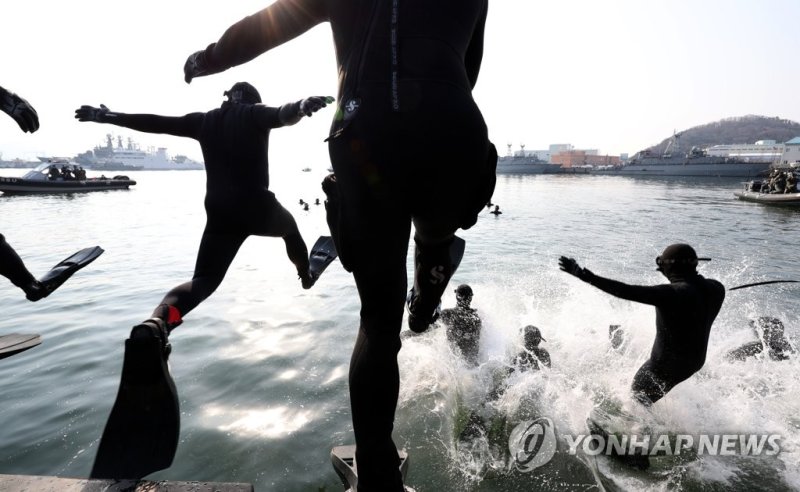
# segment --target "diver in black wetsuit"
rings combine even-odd
[[[465,360],[472,366],[478,365],[478,356],[481,327],[481,321],[476,309],[469,307],[474,293],[468,284],[462,284],[455,289],[457,306],[453,308],[442,310],[440,320],[446,324],[446,330],[448,341],[458,348]]]
[[[726,358],[732,361],[743,361],[750,357],[763,353],[766,348],[767,355],[771,360],[776,361],[788,360],[795,351],[785,335],[784,326],[781,320],[773,317],[759,317],[757,321],[751,320],[750,323],[753,328],[761,332],[760,335],[763,340],[758,340],[753,342],[749,342],[727,353]]]
[[[216,73],[246,62],[326,21],[331,24],[339,70],[338,110],[328,144],[336,180],[328,180],[328,220],[343,266],[354,274],[361,301],[361,324],[350,366],[350,390],[360,490],[402,491],[398,454],[391,437],[399,389],[397,357],[407,281],[406,260],[412,221],[416,230],[415,279],[409,317],[411,328],[418,332],[428,327],[453,270],[449,249],[457,229],[471,227],[494,190],[497,155],[472,94],[480,68],[488,0],[404,0],[397,2],[368,2],[353,0],[281,0],[231,26],[217,42],[189,56],[184,66],[185,80]]]
[[[239,248],[248,236],[253,235],[284,238],[289,258],[296,267],[304,288],[309,288],[313,282],[308,271],[309,265],[307,249],[293,218],[269,190],[268,159],[268,138],[271,129],[294,124],[303,116],[312,114],[327,105],[325,97],[312,97],[276,108],[263,105],[256,89],[246,82],[238,82],[225,95],[229,97],[220,107],[204,113],[198,112],[179,117],[170,117],[147,114],[129,114],[113,112],[103,105],[99,108],[84,106],[76,110],[76,119],[111,124],[149,133],[161,133],[192,138],[199,141],[204,156],[207,178],[205,202],[207,220],[201,241],[192,280],[173,288],[155,309],[151,319],[133,328],[148,327],[165,345],[168,332],[182,322],[182,318],[216,290],[222,281]]]
[[[0,275],[4,276],[10,280],[13,284],[24,291],[27,299],[35,302],[46,296],[48,293],[26,268],[23,261],[16,252],[6,241],[4,236],[0,233]]]
[[[539,346],[542,341],[546,341],[542,336],[539,328],[533,325],[528,325],[523,328],[524,348],[515,358],[514,365],[511,370],[518,368],[523,372],[530,370],[536,371],[540,369],[540,365],[551,368],[551,358],[549,352],[545,349]]]
[[[16,286],[24,291],[28,300],[36,301],[45,296],[45,292],[39,283],[28,270],[25,266],[23,261],[16,252],[6,241],[4,236],[0,233],[0,275],[5,276]],[[38,115],[34,108],[24,99],[0,87],[0,109],[15,120],[23,132],[35,132],[39,127]]]
[[[704,365],[711,326],[719,311],[725,296],[725,290],[721,282],[703,277],[696,272],[697,262],[708,258],[698,258],[693,248],[686,244],[672,244],[656,260],[660,272],[669,279],[671,283],[654,286],[635,286],[597,276],[587,269],[581,268],[574,259],[561,256],[558,263],[562,270],[602,290],[619,298],[656,306],[656,336],[649,360],[644,363],[633,378],[632,389],[635,399],[646,406],[650,406],[669,392],[674,386],[687,379]]]

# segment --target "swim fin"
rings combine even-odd
[[[331,263],[337,258],[337,251],[332,237],[328,236],[320,236],[310,251],[309,262],[309,269],[310,283],[304,286],[304,288],[310,288],[316,282],[327,267]]]
[[[76,272],[89,264],[99,257],[104,251],[101,247],[97,246],[83,249],[68,257],[57,264],[48,272],[38,280],[38,288],[29,293],[27,297],[30,301],[35,301],[48,296],[68,279]]]
[[[647,470],[650,466],[650,461],[648,455],[639,450],[634,454],[619,453],[612,447],[608,447],[611,451],[608,456],[615,459],[628,466],[641,470]],[[587,426],[592,436],[598,436],[602,438],[604,442],[609,442],[611,435],[602,425],[590,417],[586,419]]]
[[[335,446],[331,452],[331,462],[344,487],[346,492],[356,492],[358,482],[357,467],[355,461],[355,457],[356,445]],[[400,459],[400,470],[403,481],[405,482],[408,469],[408,453],[404,450],[398,450],[398,455]]]
[[[6,358],[18,353],[34,347],[41,343],[41,339],[39,335],[35,334],[23,334],[14,333],[0,336],[0,359]]]
[[[90,478],[138,479],[156,471],[167,468],[171,465],[177,449],[180,429],[179,403],[175,384],[169,372],[167,361],[170,346],[157,337],[134,337],[132,332],[132,337],[125,341],[125,352],[119,391],[100,442]]]
[[[465,251],[465,240],[455,235],[451,244],[445,251],[450,262],[450,268],[447,272],[444,264],[444,247],[425,252],[417,245],[415,252],[415,281],[407,296],[406,303],[409,329],[417,333],[421,333],[427,330],[430,324],[437,320],[441,311],[441,297],[447,285],[459,266]],[[438,302],[431,315],[424,317],[421,312],[430,311],[430,306],[426,307],[420,306],[418,298],[421,294],[427,299],[437,298]]]

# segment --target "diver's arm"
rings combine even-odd
[[[22,131],[32,133],[39,129],[39,125],[38,114],[34,108],[24,99],[0,86],[0,110],[6,113],[15,120]]]
[[[166,134],[192,138],[197,138],[203,121],[204,113],[191,113],[184,116],[176,117],[147,114],[129,114],[111,111],[105,106],[101,104],[100,109],[85,105],[76,110],[75,118],[83,122],[89,121],[101,123],[106,123],[148,133]]]
[[[334,97],[312,96],[295,102],[282,105],[277,111],[277,122],[272,112],[266,113],[262,110],[260,114],[265,114],[261,122],[263,127],[270,128],[274,128],[282,126],[288,126],[296,124],[304,116],[310,117],[316,112],[334,101]],[[265,107],[265,108],[274,110],[276,108],[271,108]]]
[[[258,12],[245,18],[230,26],[216,43],[212,43],[208,47],[189,56],[184,67],[185,80],[188,84],[195,77],[214,74],[248,62],[265,52],[298,36],[327,19],[325,4],[325,0],[279,0]]]
[[[661,305],[673,298],[677,292],[669,285],[645,286],[631,285],[621,282],[596,275],[588,269],[581,267],[574,259],[563,256],[559,258],[559,266],[561,270],[610,294],[623,299],[651,305]]]
[[[483,11],[477,22],[473,35],[465,55],[465,65],[470,84],[474,90],[480,69],[483,53],[485,24],[487,15],[488,5],[488,1],[485,1]]]
[[[650,305],[661,305],[674,296],[675,290],[667,284],[652,286],[648,286],[632,285],[599,276],[594,274],[589,270],[585,270],[587,274],[584,281],[613,296],[623,299]]]

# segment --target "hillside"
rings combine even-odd
[[[800,123],[776,117],[768,117],[753,115],[746,116],[729,118],[688,129],[680,132],[680,148],[686,152],[693,147],[705,148],[712,145],[753,143],[759,140],[774,140],[780,144],[800,135]],[[672,137],[671,136],[649,149],[657,154],[663,152],[667,144]]]

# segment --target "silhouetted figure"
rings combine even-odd
[[[443,310],[439,318],[446,326],[447,337],[450,343],[456,347],[466,361],[473,366],[478,364],[479,343],[482,323],[476,309],[470,307],[473,296],[473,292],[470,286],[466,284],[460,284],[456,290],[456,307]]]
[[[76,119],[111,124],[149,133],[162,133],[196,139],[201,144],[207,177],[205,204],[207,220],[199,248],[193,279],[173,288],[155,309],[150,319],[134,327],[132,334],[138,331],[150,332],[166,346],[168,332],[182,322],[182,318],[216,290],[243,242],[251,235],[283,238],[289,258],[296,267],[303,286],[308,289],[312,283],[309,272],[308,251],[292,216],[277,200],[269,188],[267,145],[271,129],[297,123],[301,118],[326,106],[325,97],[312,97],[275,108],[263,105],[257,90],[247,82],[240,82],[224,93],[228,98],[220,107],[204,113],[198,112],[179,117],[171,117],[148,114],[129,114],[113,112],[103,105],[99,108],[84,105],[76,111]]]
[[[217,42],[190,56],[184,66],[185,80],[216,73],[246,62],[324,22],[331,22],[340,82],[337,114],[331,130],[328,147],[337,181],[325,185],[338,196],[328,195],[328,221],[342,265],[354,274],[361,302],[359,334],[351,360],[350,389],[360,490],[402,491],[398,454],[391,437],[399,389],[399,374],[396,357],[401,345],[399,335],[407,283],[406,259],[411,225],[415,224],[415,273],[408,318],[412,331],[424,331],[429,325],[454,270],[450,248],[458,228],[470,228],[494,191],[497,156],[482,116],[472,96],[481,64],[487,0],[406,0],[399,2],[366,2],[354,0],[280,0],[231,26]]]
[[[549,352],[545,349],[538,346],[542,341],[546,341],[542,336],[539,328],[533,325],[528,325],[523,328],[524,344],[525,349],[517,355],[514,362],[514,367],[518,368],[522,371],[535,370],[539,370],[541,365],[551,368],[551,360]]]
[[[698,261],[709,258],[698,258],[693,248],[686,244],[672,244],[655,260],[659,270],[671,283],[654,286],[636,286],[601,277],[578,265],[576,260],[562,256],[559,260],[559,265],[562,270],[602,290],[619,298],[656,306],[656,336],[649,358],[634,376],[632,390],[636,399],[645,406],[650,406],[669,392],[674,386],[687,379],[704,365],[711,326],[719,311],[725,296],[725,290],[720,282],[702,277],[696,271]]]
[[[61,178],[62,178],[62,174],[58,167],[54,165],[50,165],[48,168],[48,179],[51,180],[55,180]]]
[[[789,359],[790,355],[794,354],[794,350],[785,335],[782,321],[773,317],[759,317],[757,321],[750,320],[750,324],[760,335],[761,340],[746,343],[740,347],[729,352],[725,356],[730,360],[743,361],[750,357],[763,353],[766,347],[768,357],[774,361],[780,361]]]

